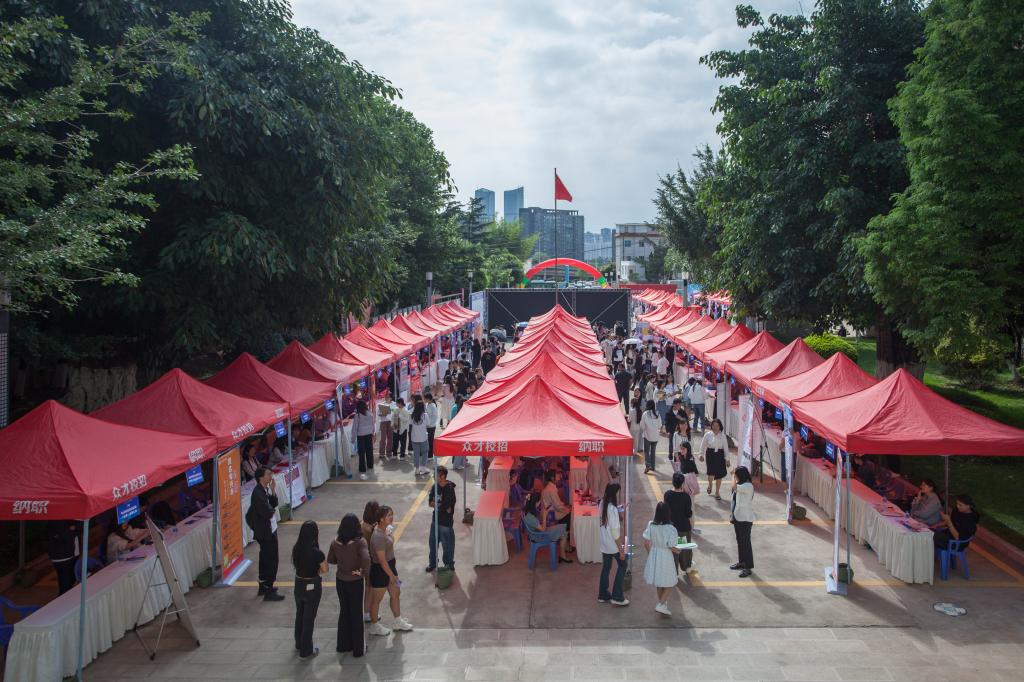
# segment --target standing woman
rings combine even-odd
[[[394,516],[392,509],[386,506],[380,506],[378,514],[378,519],[372,533],[369,545],[371,558],[370,574],[371,596],[369,633],[378,636],[388,636],[392,630],[411,631],[414,627],[401,616],[400,603],[400,582],[398,578],[394,549],[394,542],[390,529]],[[385,592],[389,594],[390,608],[394,618],[392,628],[385,627],[379,621],[379,611]]]
[[[667,597],[670,589],[676,585],[678,580],[678,573],[676,558],[677,531],[672,523],[670,507],[664,502],[659,502],[656,507],[654,518],[646,527],[642,536],[648,556],[644,571],[645,582],[656,587],[658,599],[655,610],[663,615],[672,616],[667,604]]]
[[[364,578],[369,575],[370,561],[367,543],[363,536],[358,517],[350,513],[344,516],[339,526],[336,539],[332,540],[327,559],[328,563],[337,565],[336,587],[340,608],[338,620],[336,652],[341,653],[350,653],[357,658],[363,655],[365,648],[363,621]]]
[[[373,436],[375,428],[375,418],[370,414],[366,400],[360,399],[356,405],[352,430],[355,437],[359,461],[360,478],[365,481],[367,477],[366,471],[373,471]]]
[[[721,500],[720,491],[722,479],[727,475],[728,463],[727,459],[728,443],[727,438],[723,432],[722,422],[716,418],[711,422],[711,430],[704,434],[700,450],[701,454],[700,461],[706,461],[706,466],[708,481],[707,493],[711,494],[713,481],[715,485],[714,495],[716,500]]]
[[[600,577],[598,601],[602,603],[609,602],[617,606],[625,606],[630,603],[623,593],[623,584],[626,568],[625,548],[620,544],[621,528],[617,499],[620,486],[614,483],[606,485],[601,507],[600,543],[603,561]],[[616,562],[617,566],[612,588],[609,593],[608,585],[612,560]]]
[[[633,438],[634,453],[638,454],[643,454],[642,443],[642,427],[641,423],[642,411],[640,400],[634,396],[630,402],[630,408],[627,416],[630,426],[630,431]]]
[[[733,471],[733,494],[731,520],[734,526],[738,549],[739,561],[729,567],[733,570],[740,570],[739,578],[750,577],[754,562],[751,541],[751,535],[754,518],[752,503],[754,492],[750,474],[746,467],[740,466]]]
[[[360,525],[362,535],[368,547],[379,514],[380,506],[376,500],[371,500],[366,503]],[[364,594],[363,617],[363,622],[370,622],[370,607],[372,591],[369,582],[369,572],[363,575],[364,581]]]
[[[318,528],[315,521],[307,520],[301,526],[298,538],[292,550],[292,560],[295,571],[295,585],[294,594],[296,609],[294,631],[295,647],[299,652],[300,658],[308,659],[318,655],[319,649],[313,646],[313,634],[315,619],[322,594],[322,575],[328,571],[325,555],[318,547]]]
[[[655,458],[655,454],[659,438],[662,425],[661,420],[658,415],[655,408],[655,402],[649,399],[646,403],[646,408],[641,417],[641,429],[644,441],[645,473],[655,470],[656,465]]]
[[[412,412],[409,430],[411,447],[413,456],[413,463],[416,475],[423,475],[429,472],[426,465],[429,449],[429,431],[425,405],[422,401],[417,400]]]

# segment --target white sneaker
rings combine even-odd
[[[368,479],[367,474],[363,473],[360,474],[360,479],[364,481]]]
[[[672,614],[667,605],[667,603],[662,602],[655,605],[655,610],[660,613],[667,616],[671,616]]]
[[[628,598],[625,598],[621,601],[612,599],[610,603],[616,606],[626,606],[630,604],[630,600]]]
[[[403,617],[396,617],[393,623],[392,629],[398,631],[413,631],[413,626]]]
[[[378,622],[376,623],[372,623],[367,629],[369,634],[379,636],[387,636],[391,634],[391,629],[390,629]]]
[[[370,623],[371,620],[369,612],[364,612],[363,615],[363,622],[366,623]]]

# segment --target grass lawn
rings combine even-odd
[[[1020,491],[1024,478],[1024,458],[950,457],[950,495],[965,493],[972,495],[982,515],[982,526],[1020,547],[1024,547],[1024,498]],[[995,385],[985,390],[970,390],[961,388],[942,374],[938,367],[928,364],[924,377],[926,385],[950,400],[992,419],[1024,429],[1024,390],[1009,383],[1009,371],[998,375]],[[911,457],[903,457],[903,472],[912,477],[929,477],[934,479],[941,489],[943,482],[943,457]],[[875,340],[870,338],[850,339],[858,349],[858,365],[872,375],[875,369]],[[978,437],[984,439],[983,433]]]

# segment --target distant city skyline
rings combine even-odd
[[[459,0],[371,2],[365,0],[291,0],[297,25],[314,27],[348,57],[390,81],[403,92],[399,103],[433,131],[434,144],[447,157],[459,199],[466,202],[480,186],[500,191],[524,185],[530,205],[553,208],[553,168],[575,198],[557,207],[582,211],[593,226],[657,220],[653,200],[660,175],[694,167],[693,152],[705,143],[718,148],[717,117],[711,111],[721,81],[698,59],[714,50],[743,49],[752,30],[737,27],[734,2],[658,1],[649,3],[522,0],[512,3]],[[797,0],[758,0],[754,5],[766,20],[771,13],[803,14],[814,4]]]

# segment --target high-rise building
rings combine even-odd
[[[584,236],[585,248],[585,261],[593,265],[604,264],[614,261],[614,249],[613,242],[614,228],[603,228],[598,232],[586,232]]]
[[[488,224],[494,222],[495,216],[495,193],[491,190],[484,188],[477,188],[474,193],[474,197],[480,201],[483,211],[482,210],[481,220],[483,224]]]
[[[504,220],[508,222],[519,220],[519,210],[524,207],[524,188],[521,186],[514,189],[504,191],[503,206]]]
[[[560,210],[532,207],[519,209],[522,236],[537,234],[538,238],[534,250],[535,261],[538,256],[548,257],[565,257],[583,260],[585,255],[584,242],[584,217],[575,210]]]

